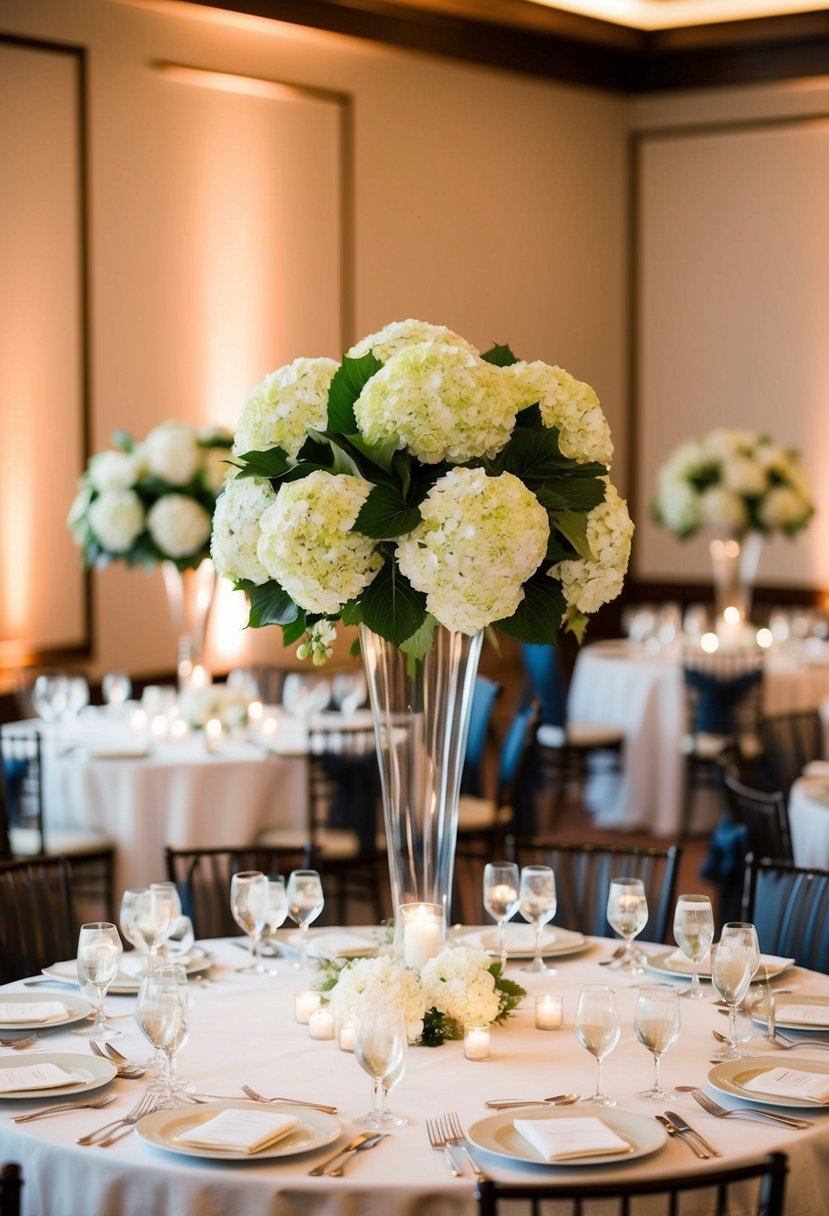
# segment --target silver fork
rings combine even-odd
[[[829,1040],[810,1038],[802,1038],[799,1040],[795,1040],[784,1034],[777,1028],[772,1040],[779,1047],[784,1050],[800,1048],[829,1048]]]
[[[487,1181],[487,1176],[480,1168],[474,1158],[468,1146],[467,1140],[457,1113],[448,1113],[442,1117],[441,1126],[445,1134],[445,1142],[447,1146],[461,1148],[470,1166],[477,1181],[482,1182]]]
[[[811,1121],[796,1118],[763,1110],[744,1108],[733,1108],[727,1109],[721,1106],[700,1090],[694,1089],[690,1094],[706,1112],[720,1118],[729,1118],[756,1119],[773,1123],[795,1129],[804,1129],[813,1125]]]
[[[76,1143],[83,1145],[90,1145],[96,1143],[100,1146],[106,1146],[113,1142],[113,1133],[120,1129],[132,1126],[147,1114],[151,1113],[159,1102],[159,1095],[146,1090],[126,1116],[111,1122],[77,1139]]]
[[[55,1114],[87,1108],[101,1108],[113,1102],[117,1095],[111,1093],[102,1097],[85,1101],[56,1104],[40,1108],[12,1118],[13,1122],[18,1123],[27,1122]]]
[[[25,1037],[13,1039],[0,1038],[0,1046],[17,1050],[23,1050],[33,1046],[39,1042],[39,1036],[36,1032]]]
[[[242,1085],[241,1089],[251,1100],[263,1103],[281,1103],[285,1104],[303,1106],[330,1114],[336,1113],[338,1107],[303,1100],[283,1097],[265,1097],[247,1085]]]
[[[427,1119],[426,1123],[430,1144],[433,1149],[443,1152],[449,1165],[453,1177],[461,1177],[462,1173],[458,1168],[449,1148],[439,1119]]]
[[[124,1079],[137,1079],[143,1076],[146,1070],[143,1066],[129,1061],[122,1053],[118,1052],[107,1043],[102,1046],[95,1040],[90,1040],[90,1047],[93,1053],[99,1057],[115,1064],[118,1076]]]

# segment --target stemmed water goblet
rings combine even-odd
[[[300,928],[300,960],[297,966],[304,968],[307,964],[307,949],[309,926],[322,912],[324,905],[324,896],[320,874],[314,870],[294,870],[289,876],[287,887],[288,915]]]
[[[268,888],[266,898],[264,916],[265,923],[264,936],[271,939],[275,933],[283,924],[288,914],[288,904],[285,880],[282,876],[268,878]],[[279,974],[274,966],[267,969],[269,974]]]
[[[672,985],[665,983],[654,983],[640,988],[634,1015],[634,1029],[637,1038],[654,1056],[654,1082],[650,1088],[637,1094],[640,1099],[664,1102],[673,1099],[676,1095],[664,1089],[660,1076],[661,1056],[677,1043],[680,1028],[679,995]]]
[[[515,914],[519,905],[519,871],[516,863],[496,862],[485,865],[483,880],[483,901],[485,909],[497,923],[500,959],[502,972],[506,969],[507,954],[505,943],[505,925]]]
[[[176,1077],[175,1056],[187,1040],[189,1032],[189,997],[186,973],[182,967],[175,965],[165,965],[149,973],[142,981],[138,995],[135,1016],[139,1028],[162,1059],[161,1075],[158,1080],[149,1084],[148,1088],[161,1094],[156,1109],[169,1109],[179,1105],[176,1094],[187,1087]]]
[[[621,958],[613,964],[615,969],[631,974],[644,974],[644,969],[633,947],[633,941],[646,925],[648,918],[647,900],[643,882],[637,878],[621,877],[612,880],[610,884],[606,913],[609,924],[624,940],[624,951]]]
[[[717,993],[727,1004],[729,1013],[728,1042],[713,1058],[719,1061],[729,1061],[742,1058],[744,1054],[737,1045],[737,1029],[736,1022],[737,1010],[747,994],[754,968],[753,948],[749,937],[741,934],[733,935],[727,934],[725,925],[719,942],[711,948],[711,975],[712,985]]]
[[[674,938],[682,953],[690,960],[692,967],[692,982],[682,995],[690,999],[700,999],[706,996],[699,979],[699,964],[709,951],[714,933],[714,919],[711,901],[707,895],[699,894],[686,894],[678,897],[674,913],[673,930]]]
[[[242,871],[233,875],[231,880],[230,897],[231,912],[235,921],[249,938],[250,956],[248,964],[239,969],[243,974],[264,974],[266,969],[259,960],[259,944],[266,925],[266,914],[268,895],[268,878],[264,873],[257,871]]]
[[[402,1012],[398,1006],[380,1005],[366,1008],[359,1018],[355,1043],[355,1056],[360,1065],[372,1078],[373,1092],[372,1107],[366,1115],[354,1121],[360,1125],[376,1130],[406,1124],[406,1119],[387,1110],[386,1101],[388,1093],[403,1075],[405,1066],[406,1030]]]
[[[77,952],[77,966],[79,986],[83,993],[92,987],[96,994],[96,1010],[94,1023],[90,1029],[76,1029],[74,1033],[97,1040],[119,1037],[121,1032],[107,1023],[104,1011],[104,1000],[107,989],[117,974],[122,952],[122,946],[116,925],[108,922],[90,922],[80,927]]]
[[[119,916],[119,925],[122,936],[127,942],[133,946],[140,957],[140,965],[139,970],[142,975],[148,970],[149,947],[146,940],[137,923],[137,918],[143,901],[146,906],[148,888],[125,889],[122,895]]]
[[[142,940],[147,953],[147,964],[148,972],[153,970],[159,960],[159,953],[161,946],[181,915],[181,901],[175,884],[171,882],[152,883],[146,890],[138,893],[135,899],[132,924],[134,934]]]
[[[106,673],[102,679],[101,689],[104,701],[111,709],[116,709],[122,706],[130,698],[132,691],[132,684],[129,676],[124,670],[114,670]]]
[[[618,1044],[620,1037],[620,1019],[614,988],[602,985],[587,985],[580,990],[575,1019],[575,1031],[580,1042],[596,1059],[596,1084],[594,1094],[581,1100],[586,1104],[604,1106],[615,1105],[615,1100],[602,1093],[601,1076],[601,1063]]]
[[[555,914],[557,906],[556,888],[553,870],[549,866],[533,865],[521,868],[519,884],[518,905],[521,914],[534,928],[534,952],[532,961],[523,967],[522,971],[555,974],[554,970],[546,966],[541,955],[541,929]]]

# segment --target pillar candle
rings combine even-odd
[[[295,1016],[296,1021],[301,1024],[308,1024],[310,1016],[320,1008],[322,998],[319,992],[312,990],[303,990],[296,993],[294,998]]]

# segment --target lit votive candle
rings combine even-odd
[[[490,1055],[490,1031],[488,1026],[484,1024],[469,1024],[464,1026],[464,1054],[466,1059],[474,1061],[487,1060]]]
[[[169,730],[170,737],[176,740],[180,740],[184,738],[188,731],[187,723],[182,718],[178,718],[171,722]]]
[[[150,725],[150,731],[153,737],[159,739],[166,737],[169,729],[169,720],[166,714],[157,714],[153,716]]]
[[[340,1049],[347,1052],[354,1052],[356,1041],[356,1026],[352,1023],[346,1023],[340,1024],[338,1039]]]
[[[220,720],[214,718],[207,721],[205,725],[205,742],[206,748],[209,753],[214,753],[220,750],[222,734],[222,725]]]
[[[277,721],[274,717],[270,716],[263,719],[261,725],[261,734],[264,739],[272,738],[276,735],[278,727]]]
[[[256,726],[260,726],[263,715],[263,706],[261,701],[253,700],[248,704],[248,720],[251,725]]]
[[[188,683],[188,687],[192,689],[202,689],[207,687],[212,683],[212,679],[206,668],[202,664],[197,664],[192,667]]]
[[[321,994],[314,990],[303,990],[296,993],[294,999],[295,1019],[298,1023],[307,1025],[312,1014],[319,1010],[322,1002]]]
[[[335,1023],[333,1013],[323,1004],[309,1016],[308,1024],[310,1037],[316,1040],[332,1040],[335,1036]]]
[[[142,709],[136,709],[132,714],[130,718],[130,727],[132,732],[137,735],[142,735],[146,732],[148,723],[148,717],[146,711]]]
[[[440,951],[444,934],[444,919],[443,910],[438,904],[404,904],[400,906],[400,912],[403,922],[403,954],[406,965],[415,968],[421,968]]]
[[[535,996],[535,1026],[540,1029],[547,1030],[559,1030],[563,1024],[563,1003],[561,995],[548,993]]]

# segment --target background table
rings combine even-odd
[[[390,1105],[409,1120],[373,1151],[355,1158],[344,1178],[309,1178],[307,1170],[334,1150],[332,1146],[299,1157],[267,1162],[226,1163],[181,1156],[148,1145],[133,1132],[108,1149],[77,1147],[74,1138],[129,1110],[141,1092],[141,1082],[116,1080],[117,1102],[105,1111],[86,1110],[22,1125],[10,1123],[10,1116],[41,1103],[0,1101],[0,1159],[21,1161],[25,1173],[27,1216],[113,1216],[319,1216],[474,1216],[472,1174],[451,1178],[443,1155],[429,1148],[425,1117],[456,1110],[466,1128],[488,1115],[484,1100],[495,1097],[539,1097],[567,1091],[592,1092],[596,1063],[578,1043],[571,1028],[579,985],[612,980],[619,994],[622,1016],[622,1043],[603,1065],[603,1085],[622,1109],[651,1117],[665,1107],[633,1098],[653,1077],[653,1058],[635,1039],[632,1023],[638,978],[628,979],[599,966],[612,944],[592,939],[584,953],[556,961],[558,975],[526,976],[511,962],[508,971],[531,992],[511,1020],[492,1034],[492,1058],[481,1063],[464,1060],[462,1043],[451,1042],[435,1049],[410,1047],[404,1077],[392,1092]],[[244,1082],[263,1092],[337,1104],[345,1138],[354,1134],[353,1120],[368,1108],[370,1083],[352,1055],[340,1051],[335,1042],[314,1042],[293,1017],[293,994],[313,978],[286,965],[276,977],[247,977],[235,972],[245,956],[230,942],[207,943],[215,953],[214,983],[193,985],[192,1033],[179,1058],[179,1072],[206,1093],[237,1096]],[[655,1154],[626,1163],[565,1170],[567,1178],[601,1175],[622,1185],[632,1176],[662,1177],[751,1160],[775,1148],[786,1152],[791,1162],[786,1216],[826,1216],[829,1206],[829,1111],[814,1111],[814,1128],[799,1131],[708,1116],[685,1094],[668,1103],[723,1152],[723,1161],[699,1162],[682,1142],[670,1140]],[[683,1002],[681,1041],[662,1061],[665,1084],[705,1083],[715,1030],[726,1024],[711,1001]],[[561,1031],[539,1031],[533,1027],[532,993],[555,990],[564,994],[565,1026]],[[478,1151],[479,1163],[495,1178],[556,1178],[562,1170],[511,1162]],[[829,978],[794,969],[784,977],[802,993],[829,996]],[[148,1047],[131,1021],[124,1017],[119,1048],[142,1059]],[[85,1044],[65,1029],[43,1034],[44,1049],[87,1051]],[[750,1050],[785,1064],[793,1058],[758,1038]],[[133,997],[110,997],[106,1004],[116,1014],[132,1010]],[[665,947],[647,946],[656,955]]]
[[[823,778],[801,778],[794,782],[790,792],[788,808],[790,829],[794,861],[798,866],[829,869],[829,775]]]

